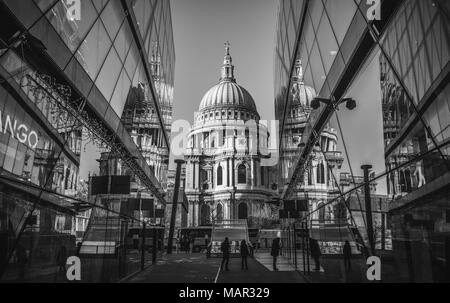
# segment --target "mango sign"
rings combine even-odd
[[[6,134],[7,130],[11,136],[15,138],[20,142],[27,145],[34,150],[37,146],[39,142],[39,138],[36,131],[31,129],[26,125],[17,121],[12,119],[9,114],[6,114],[4,118],[0,110],[0,133]]]

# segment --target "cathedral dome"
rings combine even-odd
[[[314,88],[307,85],[305,85],[303,77],[303,71],[302,67],[301,60],[297,60],[295,68],[296,68],[296,74],[293,78],[293,82],[292,93],[293,96],[292,105],[299,105],[309,107],[313,99],[317,96]]]
[[[221,69],[221,77],[219,83],[208,90],[202,99],[199,107],[199,111],[202,111],[217,108],[234,108],[241,109],[256,113],[258,112],[253,98],[245,88],[237,84],[234,75],[234,66],[232,63],[232,59],[229,52],[229,45],[227,42],[226,47],[226,52]]]
[[[251,95],[246,89],[232,81],[223,81],[209,89],[202,99],[199,109],[200,111],[211,108],[216,107],[229,107],[246,109],[250,111],[257,112],[256,106],[254,101]]]

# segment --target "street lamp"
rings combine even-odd
[[[311,106],[314,110],[319,108],[321,102],[329,106],[333,105],[333,101],[331,99],[315,97],[311,102]],[[337,102],[336,105],[337,106],[345,102],[346,103],[346,107],[350,110],[353,110],[356,106],[356,102],[354,99],[350,98],[344,98]]]
[[[234,186],[233,185],[232,190],[226,190],[227,193],[230,193],[231,197],[230,197],[231,199],[230,200],[229,215],[230,220],[233,220],[234,218],[234,213],[235,195],[236,187]]]

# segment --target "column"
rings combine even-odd
[[[229,187],[231,183],[231,178],[230,178],[232,170],[230,166],[230,160],[228,157],[227,162],[227,172],[226,176],[227,182],[226,180],[227,187]]]
[[[255,176],[255,172],[254,167],[255,169],[254,161],[253,157],[250,161],[250,174],[251,182],[250,182],[252,189],[255,185],[255,181],[256,177]]]
[[[199,226],[199,201],[197,201],[195,202],[194,211],[194,216],[195,220],[194,223],[195,225],[193,226]]]
[[[185,174],[186,185],[185,183],[186,188],[191,188],[191,181],[190,172],[191,174],[190,169],[190,161],[186,161],[186,176]]]
[[[193,226],[193,204],[191,200],[189,202],[188,208],[189,212],[188,221],[188,226]]]
[[[198,162],[194,162],[194,184],[195,184],[194,188],[199,189],[200,189],[199,184],[199,164]]]

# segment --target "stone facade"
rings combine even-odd
[[[270,167],[264,166],[261,160],[267,153],[268,140],[269,134],[266,126],[259,123],[259,117],[254,100],[248,91],[236,83],[234,76],[234,67],[227,45],[219,83],[211,88],[202,99],[199,110],[194,117],[195,122],[188,136],[188,146],[185,152],[186,170],[186,195],[189,201],[188,226],[208,225],[215,221],[234,219],[247,219],[250,226],[261,227],[268,224],[274,219],[277,212],[276,206],[270,202],[275,191],[271,189]]]

